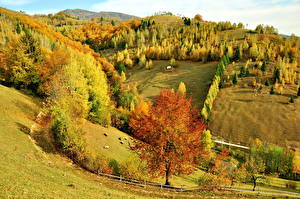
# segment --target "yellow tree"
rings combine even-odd
[[[181,95],[185,95],[186,93],[186,87],[184,83],[185,82],[180,82],[179,86],[178,87],[177,92],[181,94]]]

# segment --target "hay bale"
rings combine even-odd
[[[120,144],[124,144],[123,140],[122,142],[121,140]]]
[[[121,137],[118,138],[121,142],[122,138]]]
[[[106,133],[102,134],[107,137],[109,135]]]
[[[106,145],[102,148],[107,149],[111,148],[107,145]]]

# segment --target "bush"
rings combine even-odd
[[[129,128],[129,118],[131,115],[130,111],[121,107],[112,112],[112,125],[118,129],[129,134],[131,134],[131,132]]]
[[[109,161],[109,166],[112,170],[112,174],[118,176],[120,176],[121,172],[119,163],[115,160],[114,159]]]
[[[120,169],[122,177],[139,180],[148,180],[150,175],[149,174],[148,172],[146,163],[142,162],[139,158],[132,158],[121,164]]]
[[[286,188],[292,189],[296,190],[297,188],[297,183],[292,181],[288,181],[286,184]]]

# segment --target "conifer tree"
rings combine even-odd
[[[237,84],[238,82],[238,75],[235,73],[233,76],[232,82],[233,84]]]
[[[262,72],[266,72],[267,64],[265,60],[264,59],[262,66],[261,65],[261,70]]]
[[[275,94],[275,90],[274,86],[272,86],[270,92],[270,94]]]
[[[270,86],[270,82],[268,78],[265,83],[266,86]]]

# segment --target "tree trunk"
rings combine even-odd
[[[253,177],[252,180],[253,178],[253,191],[255,191],[256,186],[256,182],[257,178]]]
[[[165,185],[170,185],[169,178],[170,174],[170,170],[169,165],[166,166],[166,170],[165,174],[166,180]]]

